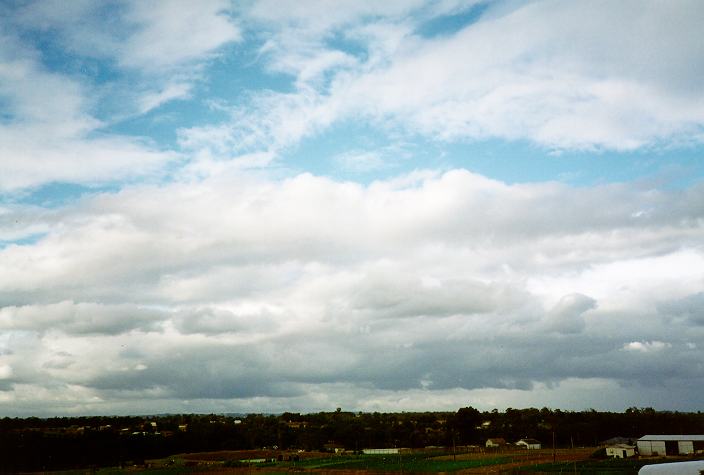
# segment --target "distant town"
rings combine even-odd
[[[0,419],[0,469],[3,473],[114,467],[133,470],[141,469],[195,466],[214,469],[262,468],[279,464],[281,469],[314,470],[324,460],[327,468],[393,471],[452,471],[495,466],[497,473],[539,467],[542,472],[568,464],[574,469],[586,463],[604,463],[625,467],[623,473],[634,473],[648,461],[689,460],[704,458],[704,414],[660,411],[649,408],[630,408],[620,413],[590,410],[576,412],[545,408],[514,409],[486,411],[465,407],[453,412],[364,413],[341,410],[307,414],[294,413],[270,414],[195,414],[132,416],[108,416]]]

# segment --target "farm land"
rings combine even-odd
[[[295,454],[300,457],[297,461],[284,460],[294,454],[273,451],[225,451],[185,454],[148,461],[149,469],[134,469],[134,473],[156,474],[199,473],[306,474],[348,475],[422,473],[450,473],[459,475],[502,474],[526,475],[540,473],[575,473],[611,475],[633,475],[644,464],[671,461],[675,459],[594,460],[589,457],[595,452],[595,448],[576,448],[572,449],[560,449],[524,450],[516,449],[493,451],[478,450],[471,453],[450,454],[443,451],[417,451],[408,453],[376,455],[332,454],[320,452]],[[98,473],[122,473],[107,469]]]

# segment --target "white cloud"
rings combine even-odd
[[[312,89],[308,88],[294,93],[267,92],[256,95],[250,104],[230,109],[231,122],[210,126],[199,126],[180,129],[177,134],[180,147],[192,152],[201,153],[205,150],[206,155],[227,158],[245,153],[271,153],[275,155],[285,148],[295,145],[304,138],[331,125],[338,116],[337,109]]]
[[[345,169],[360,172],[367,172],[385,167],[385,163],[380,153],[376,151],[350,151],[334,156],[332,159],[340,164],[343,169]]]
[[[120,62],[126,66],[143,68],[148,70],[173,67],[183,63],[206,58],[211,55],[221,46],[241,39],[241,32],[228,15],[230,3],[224,0],[211,0],[194,3],[187,0],[166,0],[157,2],[130,1],[127,5],[126,22],[137,25],[135,33],[130,36],[124,47],[118,50]]]
[[[12,376],[13,372],[12,367],[8,365],[4,364],[0,366],[0,380],[7,379],[8,379]]]
[[[162,90],[157,92],[149,93],[140,98],[140,112],[145,113],[169,101],[176,99],[182,99],[188,97],[192,87],[190,84],[184,83],[175,83],[173,84],[169,84]]]
[[[667,348],[671,347],[671,344],[665,342],[654,340],[656,341],[647,341],[643,342],[637,341],[631,342],[624,345],[623,349],[627,351],[633,351],[647,353],[652,352],[656,352],[661,351]]]
[[[191,2],[179,0],[161,0],[148,3],[130,0],[113,4],[103,4],[80,0],[67,5],[62,1],[47,0],[30,2],[17,10],[15,20],[19,25],[57,33],[66,49],[84,56],[114,58],[123,66],[155,72],[211,57],[222,45],[241,40],[241,32],[230,15],[231,3],[224,0],[210,0],[199,2],[197,6]]]
[[[51,0],[28,2],[13,9],[8,26],[8,33],[16,32],[18,36],[38,33],[51,38],[53,46],[62,50],[61,54],[71,58],[66,64],[82,66],[72,73],[84,81],[96,81],[91,96],[114,110],[112,115],[129,116],[143,114],[171,100],[187,98],[195,84],[203,78],[203,67],[217,57],[226,45],[239,42],[243,36],[232,15],[232,4],[226,0],[209,0],[195,3],[181,0],[162,0],[148,3],[128,0],[122,2],[98,3],[81,0],[67,4]],[[41,95],[50,94],[58,89],[46,87],[36,102],[41,103]],[[46,114],[55,117],[63,117],[48,108]],[[112,69],[108,77],[100,77]],[[47,86],[47,81],[42,79],[41,84]]]
[[[1,363],[12,367],[7,404],[16,404],[29,386],[59,392],[67,401],[58,411],[88,408],[74,398],[76,392],[98,399],[92,410],[123,407],[117,401],[140,399],[182,407],[175,400],[201,401],[204,407],[251,407],[255,400],[274,408],[299,406],[311,409],[338,401],[355,408],[409,408],[421,390],[440,407],[456,404],[460,395],[481,395],[483,407],[546,396],[546,403],[614,407],[629,390],[646,402],[645,388],[658,378],[679,389],[678,407],[687,408],[696,398],[690,382],[704,379],[694,360],[701,357],[704,328],[690,319],[688,297],[702,292],[701,251],[701,189],[653,192],[626,185],[579,189],[554,184],[510,185],[457,169],[443,174],[418,173],[364,186],[305,174],[283,180],[231,169],[195,182],[137,186],[95,196],[35,218],[47,234],[36,242],[0,249],[0,322],[5,336],[0,341]],[[575,398],[571,391],[597,377],[618,400]],[[303,401],[322,387],[329,388],[325,397]],[[632,213],[645,207],[652,211],[634,220]]]
[[[257,20],[301,29],[303,33],[322,34],[331,29],[350,24],[354,24],[365,18],[384,17],[402,17],[422,6],[424,2],[419,0],[407,1],[389,1],[382,3],[370,1],[363,1],[345,0],[332,3],[325,0],[314,0],[303,3],[295,1],[278,2],[274,0],[261,0],[253,4],[247,14]]]
[[[449,35],[426,39],[413,31],[422,21],[439,17],[458,6],[438,11],[411,4],[374,8],[364,3],[354,5],[302,4],[283,14],[260,1],[242,17],[264,22],[271,32],[262,50],[270,68],[293,75],[297,91],[284,94],[267,93],[243,108],[238,106],[229,125],[209,127],[221,131],[219,145],[239,147],[244,143],[293,144],[335,122],[362,117],[384,131],[419,133],[428,138],[445,141],[490,139],[527,140],[552,150],[626,150],[699,140],[704,114],[698,80],[704,72],[704,49],[697,39],[702,11],[700,2],[565,3],[546,0],[514,4],[494,3],[478,20]],[[332,31],[344,24],[343,40],[351,42],[363,52],[352,53],[330,41]],[[185,137],[198,132],[198,127],[181,133]]]
[[[449,139],[464,137],[526,139],[554,148],[593,148],[631,149],[697,130],[704,119],[704,110],[690,100],[698,94],[692,80],[702,71],[704,52],[690,46],[695,35],[698,4],[651,4],[645,9],[641,3],[622,3],[615,7],[555,2],[533,2],[498,17],[489,16],[448,38],[428,41],[408,37],[406,47],[393,57],[389,67],[376,69],[340,86],[338,92],[362,102],[361,110],[374,111],[379,118],[391,118],[414,129]]]
[[[150,174],[176,158],[176,154],[157,150],[139,139],[109,134],[96,134],[103,124],[91,115],[92,103],[87,97],[90,89],[78,81],[46,70],[39,62],[35,51],[25,47],[11,37],[4,37],[0,51],[0,97],[7,103],[5,120],[0,123],[0,162],[3,172],[0,176],[0,192],[4,192],[37,186],[53,181],[89,184],[127,179]]]

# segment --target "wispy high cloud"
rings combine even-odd
[[[52,182],[93,184],[145,176],[160,170],[178,155],[172,151],[164,151],[143,137],[116,134],[106,131],[114,120],[148,112],[171,100],[187,98],[205,63],[215,57],[219,47],[241,39],[241,32],[232,19],[229,3],[220,1],[202,3],[176,2],[101,4],[93,2],[72,2],[71,6],[60,2],[43,1],[27,3],[10,12],[0,51],[0,73],[3,79],[0,92],[7,107],[0,130],[3,173],[0,179],[0,190],[10,190],[38,186]],[[38,49],[20,39],[35,35],[53,39],[56,47],[63,47],[67,54],[75,55],[77,67],[57,71],[50,67],[58,53]],[[108,116],[102,110],[118,111],[118,117]]]
[[[241,33],[231,17],[232,4],[223,0],[208,0],[195,5],[191,1],[165,0],[147,3],[131,0],[115,3],[97,3],[89,1],[76,1],[67,6],[64,2],[45,0],[29,2],[17,11],[15,17],[19,26],[32,30],[36,29],[57,35],[60,42],[70,51],[89,57],[107,57],[126,67],[155,72],[166,69],[170,72],[176,67],[206,59],[223,45],[241,39]]]
[[[271,69],[293,76],[297,91],[258,97],[244,109],[238,106],[227,128],[229,141],[240,143],[248,140],[239,135],[244,132],[248,138],[292,145],[334,122],[362,116],[381,129],[419,133],[434,140],[484,140],[488,139],[527,140],[552,150],[627,150],[700,140],[704,111],[697,81],[704,69],[702,44],[692,40],[698,36],[698,22],[704,15],[698,2],[627,2],[615,5],[542,1],[507,5],[499,3],[488,6],[482,16],[451,34],[427,38],[418,32],[425,21],[440,19],[461,9],[431,9],[410,3],[377,9],[361,4],[354,7],[317,5],[319,15],[282,15],[260,3],[244,13],[264,23],[272,34],[261,49]],[[344,32],[330,29],[344,24]],[[183,135],[200,134],[199,128]],[[281,133],[295,128],[296,133]]]
[[[0,47],[0,94],[5,104],[4,119],[0,125],[0,162],[3,172],[0,176],[0,192],[38,186],[49,182],[92,183],[132,178],[153,172],[175,158],[175,154],[159,151],[141,139],[111,134],[96,134],[104,124],[90,113],[93,105],[88,97],[91,89],[77,80],[49,71],[40,64],[38,52],[19,43],[16,38],[6,36]]]

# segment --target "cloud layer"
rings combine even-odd
[[[6,246],[0,253],[3,274],[0,283],[4,406],[17,412],[38,410],[18,387],[50,392],[73,411],[106,411],[118,399],[160,401],[175,410],[191,399],[225,400],[234,408],[248,408],[253,397],[272,410],[287,404],[313,410],[337,402],[361,408],[375,398],[395,394],[399,401],[420,391],[448,396],[442,408],[460,404],[475,391],[508,390],[511,402],[542,387],[552,388],[551,405],[572,404],[565,382],[597,379],[641,391],[651,385],[672,388],[671,407],[693,409],[704,374],[701,365],[704,331],[694,303],[702,293],[704,261],[702,250],[702,190],[658,192],[629,185],[611,185],[582,191],[556,184],[508,185],[460,169],[442,174],[422,173],[363,186],[305,174],[281,181],[239,174],[187,185],[138,186],[116,193],[96,195],[39,218],[47,233],[33,244]],[[331,388],[325,401],[300,402],[323,386]],[[603,407],[620,408],[619,401],[603,400]]]

